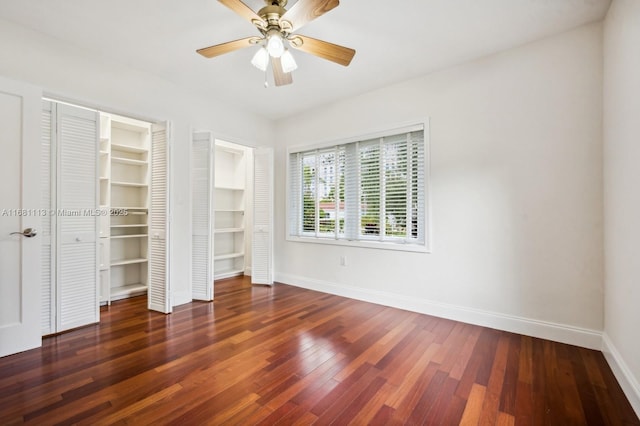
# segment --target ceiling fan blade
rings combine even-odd
[[[290,39],[290,45],[295,48],[302,51],[339,64],[344,66],[348,66],[353,58],[356,52],[354,49],[349,48],[338,45],[306,36],[296,35]]]
[[[253,42],[257,37],[248,37],[246,38],[237,40],[203,48],[197,50],[197,54],[198,53],[205,57],[210,58],[214,57],[237,50],[255,45]]]
[[[280,86],[291,84],[293,81],[291,73],[286,73],[283,71],[281,62],[280,58],[272,58],[272,65],[274,77],[275,85]]]
[[[252,23],[256,20],[262,22],[264,22],[262,18],[253,11],[253,10],[240,0],[217,0],[221,3],[227,7],[232,10],[245,19]]]
[[[292,31],[296,31],[304,25],[321,16],[339,5],[339,0],[299,0],[281,17],[281,21],[288,21],[292,26]]]

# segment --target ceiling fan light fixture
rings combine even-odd
[[[267,68],[269,60],[269,53],[265,47],[261,47],[255,54],[251,60],[251,64],[260,70],[264,72]]]
[[[285,50],[284,42],[282,36],[279,32],[273,32],[268,35],[266,48],[270,56],[273,57],[278,58],[282,56]]]
[[[291,9],[284,9],[289,0],[264,0],[265,6],[256,12],[246,4],[247,0],[217,0],[222,4],[253,25],[259,32],[261,36],[247,37],[198,49],[197,53],[207,58],[213,58],[234,51],[258,45],[259,50],[255,53],[251,60],[252,65],[265,72],[265,80],[268,76],[266,72],[270,67],[273,74],[273,81],[277,87],[293,83],[292,72],[298,68],[295,59],[288,49],[294,48],[301,51],[338,64],[344,66],[348,66],[357,51],[346,47],[301,35],[297,33],[302,27],[313,21],[339,5],[339,0],[294,0]]]
[[[283,54],[282,53],[281,61],[283,72],[288,73],[292,72],[298,68],[297,64],[293,56],[289,50],[285,50]]]

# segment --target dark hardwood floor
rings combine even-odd
[[[284,285],[252,287],[245,278],[216,282],[216,300],[212,303],[194,303],[179,307],[169,316],[147,311],[145,297],[121,301],[102,309],[102,323],[45,339],[42,348],[0,359],[0,424],[174,424],[181,425],[222,424],[254,425],[291,424],[373,424],[608,425],[640,424],[600,352],[347,299]]]

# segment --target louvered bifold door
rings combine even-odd
[[[149,218],[149,234],[148,255],[149,269],[148,292],[148,309],[165,313],[170,313],[172,309],[169,275],[169,260],[168,241],[170,241],[168,190],[169,177],[168,173],[169,167],[169,139],[170,131],[168,123],[152,124],[150,187]]]
[[[42,266],[41,273],[41,329],[42,335],[47,335],[55,332],[55,278],[55,263],[53,246],[54,242],[52,230],[55,230],[55,214],[49,214],[55,207],[53,200],[55,196],[55,188],[52,188],[53,166],[55,162],[55,124],[54,113],[55,105],[50,101],[43,101],[42,110],[41,133],[41,159],[40,163],[41,173],[41,211],[48,213],[42,215],[42,222],[40,231],[41,239],[41,262]]]
[[[252,253],[252,283],[272,285],[274,280],[273,251],[273,167],[273,150],[269,148],[257,148],[254,153],[254,201],[253,224]]]
[[[57,104],[56,134],[57,152],[56,220],[57,236],[57,272],[56,276],[57,302],[57,332],[81,326],[99,321],[97,235],[98,184],[97,167],[99,121],[97,112],[64,104]]]
[[[193,133],[192,150],[191,173],[192,211],[192,246],[191,261],[192,299],[208,301],[213,300],[213,250],[212,231],[214,215],[213,204],[213,171],[214,158],[213,139],[210,132],[197,132]]]

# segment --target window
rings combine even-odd
[[[295,150],[289,152],[289,238],[308,241],[325,242],[416,250],[426,250],[426,161],[424,127],[420,125],[398,131],[378,137],[308,150]]]

